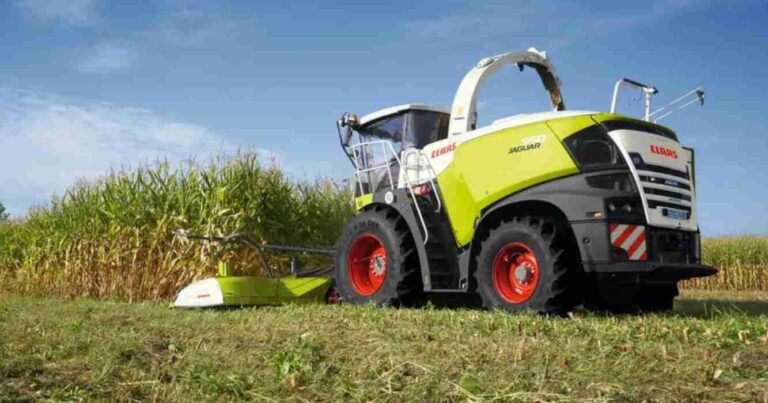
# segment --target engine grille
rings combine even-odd
[[[656,209],[664,216],[680,219],[683,215],[685,220],[689,220],[692,216],[693,204],[693,195],[691,189],[691,184],[687,180],[677,176],[673,178],[667,173],[639,170],[640,187],[646,201],[648,209]],[[681,175],[686,174],[679,171],[674,171]]]
[[[656,173],[673,176],[687,181],[690,179],[690,175],[686,172],[657,165],[648,164],[644,164],[643,169],[644,170]]]

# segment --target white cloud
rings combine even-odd
[[[584,4],[545,0],[534,1],[527,0],[514,2],[461,3],[460,12],[432,18],[414,20],[406,22],[406,31],[408,35],[431,41],[443,41],[453,44],[470,42],[474,43],[498,40],[507,43],[511,40],[520,43],[534,43],[545,42],[560,46],[585,38],[609,34],[618,30],[634,28],[643,25],[650,25],[692,10],[709,6],[711,2],[695,3],[691,0],[653,0],[642,4],[636,9],[621,8],[614,11],[608,10],[594,11],[584,8]],[[566,23],[559,23],[565,19]]]
[[[175,164],[196,156],[202,158],[215,154],[236,152],[236,148],[214,132],[204,127],[171,120],[145,109],[133,108],[104,103],[77,102],[38,92],[0,86],[0,199],[13,215],[21,215],[30,206],[44,202],[54,193],[60,194],[78,178],[94,178],[106,174],[109,170],[164,159]]]
[[[155,43],[156,42],[172,46],[194,46],[206,44],[218,40],[225,40],[240,34],[247,29],[255,27],[256,18],[249,16],[234,16],[221,14],[219,10],[207,7],[211,4],[185,1],[177,1],[172,3],[172,7],[162,14],[157,26],[145,33],[145,40]]]
[[[76,26],[82,26],[93,25],[99,21],[99,17],[97,11],[97,4],[96,0],[19,0],[17,4],[24,13],[36,19],[46,22],[62,23],[67,25]]]
[[[101,42],[86,50],[82,59],[76,64],[76,68],[82,72],[91,73],[104,74],[127,69],[133,66],[135,62],[136,55],[132,48],[120,43],[114,42]]]

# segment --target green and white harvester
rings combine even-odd
[[[566,313],[579,304],[602,310],[661,311],[671,309],[679,280],[715,274],[716,269],[702,265],[696,206],[693,150],[680,144],[676,132],[655,122],[689,103],[703,102],[704,92],[699,88],[653,112],[650,104],[656,88],[626,79],[617,81],[610,113],[566,110],[555,69],[542,52],[532,49],[483,59],[464,76],[450,110],[418,104],[396,106],[360,117],[348,112],[337,123],[342,146],[355,168],[354,187],[357,214],[347,225],[336,246],[334,274],[337,292],[343,301],[358,304],[418,304],[431,295],[446,294],[441,299],[474,299],[484,306],[513,312],[528,310],[544,313]],[[496,71],[509,65],[536,70],[548,95],[553,111],[509,116],[482,127],[477,126],[476,98],[482,84]],[[641,120],[613,113],[622,87],[637,89],[645,96],[645,116]]]
[[[299,281],[296,277],[267,284],[275,298],[260,300],[254,296],[263,290],[259,276],[232,280],[228,274],[181,292],[179,306],[201,306],[195,301],[211,295],[208,289],[218,290],[208,306],[278,303],[294,300],[337,300],[352,304],[417,305],[429,299],[466,302],[511,312],[526,310],[562,315],[578,305],[605,311],[662,311],[671,309],[679,280],[715,274],[716,269],[701,264],[700,238],[696,210],[694,150],[683,146],[674,131],[656,123],[682,107],[705,100],[701,87],[654,111],[650,105],[657,88],[624,78],[616,83],[610,112],[566,111],[556,71],[544,53],[532,48],[483,59],[463,78],[450,109],[414,103],[392,107],[360,117],[348,112],[337,122],[340,143],[356,171],[351,183],[358,213],[346,225],[334,250],[305,250],[334,256],[334,266],[329,276],[304,276],[302,293],[278,292],[286,286],[277,283]],[[483,82],[506,65],[536,71],[552,104],[552,111],[509,116],[478,128],[476,97]],[[620,90],[626,87],[642,92],[646,108],[642,120],[614,113]]]

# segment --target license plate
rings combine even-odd
[[[687,220],[688,218],[688,213],[683,211],[671,209],[666,209],[666,216],[674,219],[681,220]]]

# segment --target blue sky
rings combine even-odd
[[[461,77],[482,57],[533,46],[547,51],[562,80],[565,100],[569,109],[607,110],[614,81],[625,76],[660,87],[659,105],[700,84],[709,92],[706,107],[689,109],[663,121],[697,150],[700,225],[705,235],[768,234],[768,112],[766,66],[768,62],[768,0],[652,0],[641,2],[488,1],[360,2],[217,2],[166,0],[128,2],[100,0],[15,0],[0,2],[0,199],[16,217],[64,189],[80,177],[93,178],[115,169],[163,157],[176,161],[244,148],[258,149],[296,176],[346,178],[351,168],[338,147],[333,121],[345,110],[362,114],[391,105],[414,102],[449,106]],[[511,70],[494,78],[480,95],[480,123],[513,114],[547,109],[546,97],[532,73]],[[628,96],[622,100],[621,111],[639,113],[642,105]]]

